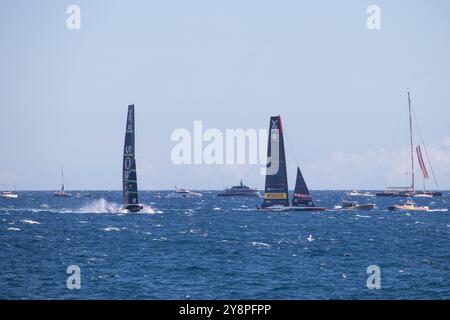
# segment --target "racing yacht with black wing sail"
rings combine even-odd
[[[267,154],[267,160],[264,195],[263,198],[263,202],[259,210],[272,211],[290,211],[291,209],[288,197],[288,188],[287,173],[285,155],[284,141],[281,117],[278,115],[270,118],[269,136]]]
[[[135,154],[135,130],[134,109],[134,105],[129,105],[128,110],[126,126],[123,159],[123,209],[129,212],[138,212],[143,209],[143,205],[139,204],[138,195],[136,165]]]

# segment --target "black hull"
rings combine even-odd
[[[279,212],[299,212],[322,211],[326,211],[327,209],[323,207],[299,207],[291,206],[287,206],[285,207],[273,207],[257,208],[258,211],[262,211]]]
[[[143,209],[143,205],[135,204],[137,205],[133,204],[132,205],[128,205],[123,208],[127,210],[131,213],[139,212],[139,211]]]
[[[302,211],[324,211],[328,210],[324,207],[291,207],[291,211],[297,211],[295,212]]]
[[[246,194],[239,194],[223,193],[219,193],[221,194],[217,194],[217,196],[222,197],[259,197],[257,198],[261,197],[261,195],[257,193],[251,194],[252,193]]]
[[[376,196],[379,197],[410,197],[416,195],[423,195],[438,196],[442,196],[442,192],[437,191],[435,192],[382,192],[376,193]]]

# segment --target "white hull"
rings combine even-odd
[[[14,199],[18,198],[18,195],[16,194],[1,194],[0,196],[4,198]]]
[[[352,192],[348,192],[347,194],[348,196],[361,197],[374,197],[374,194],[368,193]]]
[[[433,195],[429,194],[415,194],[414,197],[427,198],[433,198]]]
[[[291,207],[267,207],[265,208],[258,208],[259,211],[265,211],[278,212],[291,211]]]
[[[191,192],[187,193],[180,193],[174,192],[176,193],[169,194],[169,197],[180,198],[194,198],[201,197],[204,196],[200,193]]]
[[[322,207],[293,207],[295,206],[291,207],[291,211],[323,211],[327,210],[326,208]]]
[[[392,210],[409,211],[429,211],[429,207],[428,206],[422,207],[414,207],[410,206],[394,205]]]

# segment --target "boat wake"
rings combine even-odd
[[[41,223],[33,220],[26,219],[24,220],[19,220],[23,223],[28,224],[39,224]]]
[[[371,218],[371,216],[363,215],[361,215],[357,214],[356,217],[363,218]]]
[[[159,210],[155,210],[155,209],[149,206],[144,205],[143,209],[136,213],[141,214],[152,214],[163,213],[163,212]]]
[[[254,241],[250,243],[255,247],[259,249],[269,249],[273,246],[272,245],[262,242],[261,242]]]
[[[121,228],[109,226],[107,227],[100,229],[107,232],[114,231],[121,231],[121,229],[126,230],[126,228]]]
[[[239,207],[241,208],[232,208],[231,211],[235,211],[250,212],[255,212],[257,211],[257,207],[256,206],[253,210],[253,208],[249,208],[245,207],[246,208],[242,207]]]
[[[109,202],[103,198],[93,201],[80,209],[80,212],[87,213],[116,213],[125,214],[129,213],[128,210],[124,210],[119,204],[113,202]],[[162,213],[162,211],[156,210],[149,206],[144,205],[143,209],[135,213],[142,214],[151,214]]]
[[[121,208],[118,204],[113,202],[109,202],[103,198],[100,199],[96,200],[95,200],[84,206],[80,209],[81,212],[88,213],[117,213],[119,212]]]

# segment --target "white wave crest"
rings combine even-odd
[[[121,229],[117,227],[113,227],[109,226],[110,227],[103,228],[101,229],[108,232],[111,231],[121,231]]]
[[[81,208],[81,211],[87,213],[117,213],[120,211],[120,207],[117,203],[109,202],[103,198],[101,198],[93,201],[86,205]]]
[[[144,205],[144,207],[140,212],[145,214],[149,214],[162,213],[162,211],[156,210],[151,207],[147,206]]]
[[[19,220],[23,223],[30,224],[39,224],[41,223],[33,220],[28,220],[24,219],[26,220]]]
[[[258,242],[254,241],[250,243],[255,247],[260,248],[266,248],[268,249],[272,247],[271,245],[263,242]]]

